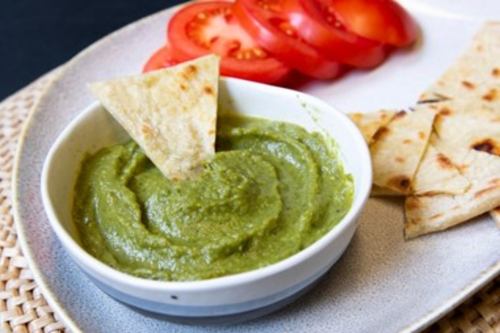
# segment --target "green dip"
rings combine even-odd
[[[172,182],[165,178],[134,142],[108,147],[85,159],[76,185],[73,213],[83,247],[93,256],[118,270],[142,277],[161,280],[178,281],[207,279],[251,270],[272,264],[293,255],[308,246],[330,230],[344,217],[351,205],[353,194],[353,182],[351,176],[346,174],[337,153],[333,141],[318,133],[311,133],[293,124],[239,116],[219,119],[217,138],[217,152],[214,159],[206,164],[200,176],[193,180]]]

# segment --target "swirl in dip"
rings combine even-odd
[[[217,138],[217,152],[214,158],[205,165],[200,175],[194,179],[175,182],[169,181],[147,158],[137,144],[131,142],[102,149],[84,160],[76,186],[73,214],[79,232],[80,242],[90,254],[107,264],[121,271],[142,277],[161,280],[180,281],[207,279],[251,270],[277,262],[294,254],[308,246],[330,230],[343,218],[351,206],[353,194],[353,180],[345,171],[332,140],[319,133],[311,133],[296,125],[254,118],[232,116],[219,119]]]

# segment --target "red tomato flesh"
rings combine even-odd
[[[154,53],[149,59],[146,63],[143,68],[143,73],[168,67],[175,65],[179,62],[173,58],[171,50],[167,44]]]
[[[219,1],[209,1],[190,4],[184,7],[174,15],[168,26],[168,38],[172,46],[174,56],[182,61],[190,60],[207,54],[214,53],[221,56],[221,74],[266,83],[278,83],[284,79],[290,71],[289,67],[276,59],[258,45],[255,41],[241,26],[233,15],[232,3]]]
[[[315,0],[292,0],[301,6],[302,12],[299,11],[294,13],[290,22],[296,29],[299,35],[307,42],[315,47],[323,54],[330,59],[361,68],[369,68],[377,66],[384,61],[386,54],[384,46],[382,43],[367,39],[350,32],[329,12],[327,7],[323,5],[321,1]]]
[[[325,58],[318,50],[304,41],[299,35],[296,28],[290,22],[290,2],[286,0],[238,0],[234,5],[233,10],[240,23],[246,30],[262,47],[270,52],[277,58],[293,68],[306,75],[320,79],[330,79],[336,77],[340,72],[341,67],[338,62]]]
[[[416,40],[419,30],[416,23],[403,7],[394,1],[390,0],[318,0],[322,5],[344,25],[351,31],[363,37],[384,43],[400,47],[411,45]]]

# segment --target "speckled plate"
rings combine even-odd
[[[423,328],[453,308],[500,272],[500,233],[488,216],[482,216],[471,222],[448,231],[405,242],[402,234],[403,216],[402,201],[372,198],[361,217],[360,226],[346,253],[317,287],[292,305],[269,316],[235,326],[188,326],[171,323],[161,318],[138,312],[110,298],[93,285],[64,252],[51,230],[43,209],[40,194],[40,175],[44,159],[55,138],[74,117],[93,101],[85,83],[100,79],[138,72],[149,54],[163,43],[166,23],[174,10],[166,10],[126,27],[94,44],[71,61],[42,97],[28,123],[19,152],[15,173],[15,211],[21,244],[36,278],[50,304],[70,329],[88,332],[232,332],[236,330],[247,332],[380,332],[415,331]],[[352,72],[338,82],[314,83],[304,87],[305,91],[324,99],[344,111],[369,111],[381,108],[405,107],[413,104],[418,96],[457,56],[464,49],[484,19],[500,18],[500,2],[493,0],[477,2],[464,0],[426,1],[407,0],[403,3],[415,15],[423,30],[423,42],[413,50],[395,53],[383,66],[368,72]]]

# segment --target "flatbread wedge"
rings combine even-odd
[[[458,100],[452,100],[440,103],[434,126],[436,136],[431,138],[431,143],[438,151],[442,152],[467,180],[471,186],[463,194],[451,195],[443,194],[435,195],[431,192],[427,195],[408,197],[405,204],[407,221],[405,227],[405,235],[410,238],[430,232],[445,229],[468,220],[495,208],[500,205],[500,152],[498,143],[500,142],[500,109],[488,108],[480,104],[470,105]]]
[[[418,169],[410,186],[413,194],[435,193],[462,194],[469,186],[468,181],[460,174],[458,170],[443,153],[438,151],[431,143],[426,150],[422,159],[419,164]],[[361,131],[367,143],[371,142],[375,133],[382,127],[387,125],[397,113],[397,111],[391,110],[380,110],[380,111],[365,113],[350,113],[349,116]],[[374,185],[371,192],[371,196],[400,196],[404,194],[382,187]]]
[[[219,60],[217,56],[210,55],[172,67],[140,75],[125,77],[91,84],[89,88],[102,104],[140,146],[148,157],[167,178],[174,180],[192,178],[199,170],[204,161],[211,159],[215,153],[216,120],[219,70]]]
[[[412,238],[432,232],[443,230],[466,221],[491,210],[500,205],[500,157],[480,151],[469,150],[459,154],[463,156],[462,164],[463,174],[471,184],[470,188],[462,195],[450,195],[444,194],[416,196],[410,196],[406,199],[405,206],[406,221],[404,230],[406,238]]]
[[[439,80],[425,91],[420,98],[421,101],[433,101],[459,98],[462,100],[471,102],[477,105],[493,105],[500,106],[500,22],[487,22],[476,35],[471,45],[455,63],[443,74]]]
[[[401,194],[411,194],[411,182],[417,170],[420,161],[426,149],[431,132],[437,106],[433,105],[429,106],[418,107],[412,112],[398,112],[386,126],[382,126],[374,135],[370,148],[373,163],[374,173],[374,184]]]

